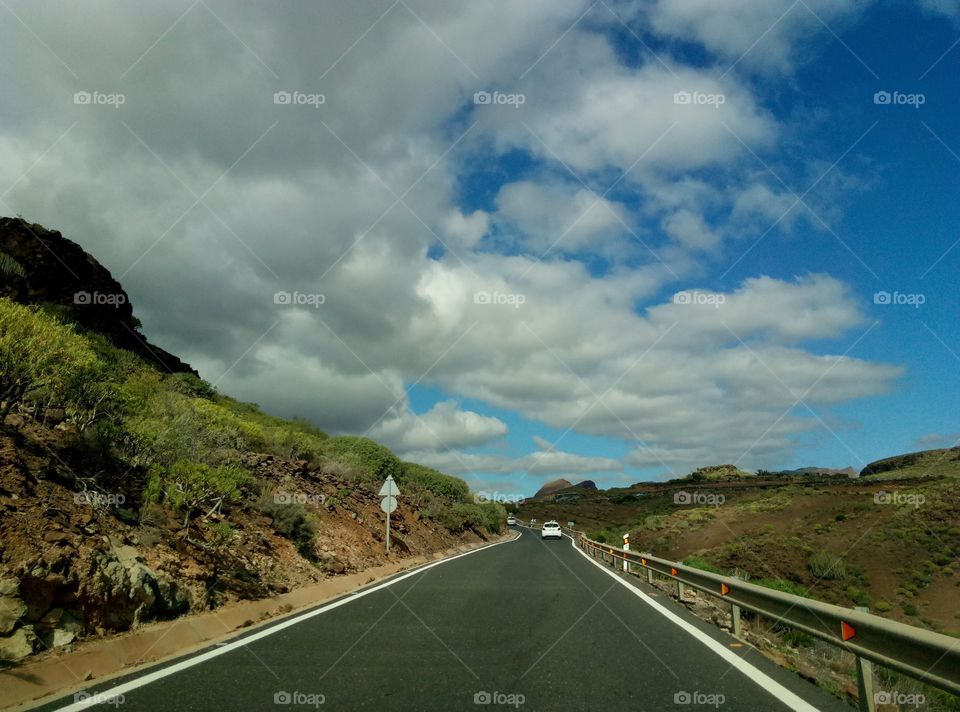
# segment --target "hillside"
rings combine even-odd
[[[544,499],[550,497],[559,491],[566,489],[573,485],[566,479],[557,479],[546,483],[541,487],[540,487],[533,497],[535,499]]]
[[[926,450],[899,455],[879,460],[866,465],[861,471],[860,476],[875,479],[885,479],[905,477],[943,476],[960,477],[960,447],[953,448]]]
[[[13,261],[16,268],[0,275],[0,295],[22,304],[43,304],[46,309],[86,329],[102,335],[115,345],[131,352],[169,372],[197,373],[192,367],[148,340],[139,330],[139,321],[135,318],[130,298],[116,279],[91,255],[57,231],[18,218],[0,217],[0,254]]]
[[[264,598],[330,577],[485,539],[503,528],[506,513],[500,504],[475,504],[464,481],[413,463],[402,462],[386,448],[363,437],[330,437],[306,421],[279,419],[218,392],[173,356],[146,359],[93,329],[101,323],[82,310],[83,321],[62,300],[73,286],[55,286],[22,249],[11,251],[27,276],[5,283],[19,301],[0,296],[0,660],[17,660],[37,652],[73,646],[77,641],[124,631],[144,623],[216,608],[235,600]],[[403,496],[393,518],[392,553],[384,554],[384,519],[376,492],[388,474],[398,480]],[[120,289],[88,254],[83,275],[93,275],[104,288]],[[67,242],[44,231],[47,247],[60,249]],[[119,318],[135,325],[132,308],[127,301]],[[81,259],[68,245],[67,257]],[[179,363],[178,373],[164,368]]]
[[[912,453],[868,464],[863,478],[851,479],[841,471],[828,478],[814,472],[787,478],[753,478],[742,483],[686,479],[597,493],[593,498],[561,502],[526,502],[520,509],[520,517],[576,522],[576,527],[606,542],[619,542],[623,533],[630,532],[632,547],[664,557],[743,577],[762,584],[846,606],[864,605],[887,617],[960,635],[960,617],[956,603],[960,596],[960,494],[954,478],[960,475],[960,463],[956,449]]]

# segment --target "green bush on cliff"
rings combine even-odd
[[[360,483],[373,487],[385,480],[388,475],[398,480],[402,478],[402,470],[401,461],[387,448],[367,438],[355,436],[337,436],[323,442],[323,455],[352,469],[358,473]]]
[[[178,461],[169,466],[155,465],[149,468],[147,486],[143,496],[146,501],[161,502],[184,515],[184,528],[196,516],[218,511],[223,505],[240,501],[243,488],[249,481],[249,476],[242,468],[229,465],[215,467],[191,461]]]
[[[403,462],[400,476],[398,482],[404,495],[411,497],[411,501],[419,503],[423,500],[423,495],[428,492],[434,495],[447,498],[453,501],[466,501],[470,495],[469,488],[466,482],[461,479],[448,475],[429,467],[409,462]]]
[[[4,404],[0,409],[0,421],[16,406],[41,407],[79,402],[80,390],[85,383],[97,379],[101,364],[85,338],[75,333],[73,329],[34,307],[27,307],[0,297],[0,399]]]

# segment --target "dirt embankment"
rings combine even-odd
[[[143,486],[142,472],[95,470],[102,462],[72,448],[72,435],[57,413],[49,413],[46,424],[13,414],[0,430],[0,659],[17,660],[48,650],[70,650],[76,642],[120,633],[153,621],[171,620],[186,614],[218,609],[236,601],[266,599],[335,578],[485,540],[484,532],[467,531],[455,534],[426,519],[402,500],[392,519],[391,554],[384,553],[385,521],[377,494],[306,463],[250,452],[244,457],[259,489],[240,504],[184,528],[182,518],[159,506],[143,506],[138,498]],[[257,502],[268,492],[274,501],[300,502],[317,522],[316,536],[306,549],[276,531],[281,528]]]

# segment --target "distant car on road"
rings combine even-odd
[[[510,526],[515,526],[517,522],[515,517],[513,516],[508,516],[507,521],[507,525]]]
[[[562,539],[562,531],[558,522],[554,521],[546,521],[541,528],[541,540],[551,538]]]

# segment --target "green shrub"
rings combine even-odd
[[[808,562],[808,568],[812,574],[820,579],[828,580],[845,578],[847,574],[846,567],[842,559],[824,550],[822,550],[812,556]]]
[[[462,527],[462,519],[459,519],[454,513],[451,506],[446,503],[442,500],[436,499],[427,504],[422,511],[424,518],[434,522],[451,532],[459,531]]]
[[[294,427],[277,426],[263,429],[267,451],[289,459],[300,460],[306,460],[316,463],[320,462],[323,450],[323,443],[326,438]]]
[[[502,531],[506,517],[506,509],[500,503],[484,503],[480,504],[459,502],[449,505],[441,499],[434,499],[424,510],[424,516],[438,523],[453,533],[469,529],[477,531],[484,530],[495,533]]]
[[[709,572],[719,574],[723,574],[723,571],[719,568],[710,563],[701,557],[697,556],[690,556],[682,560],[682,563],[688,566]]]
[[[860,606],[871,607],[871,598],[866,592],[855,586],[848,586],[847,590],[847,594],[853,602]]]
[[[144,494],[146,500],[164,503],[184,515],[184,528],[197,513],[208,513],[219,510],[223,504],[239,501],[243,486],[249,482],[249,475],[239,467],[231,466],[211,467],[205,464],[188,461],[178,461],[170,466],[154,465],[148,470],[148,483]]]
[[[667,527],[669,519],[668,515],[650,515],[645,518],[644,523],[644,528],[654,531],[659,531]]]
[[[210,523],[209,527],[214,536],[214,541],[217,546],[224,546],[232,540],[235,534],[235,529],[227,522],[223,521],[221,522]]]
[[[381,483],[389,475],[398,480],[402,478],[402,470],[401,461],[387,448],[367,438],[355,436],[338,436],[324,441],[322,446],[324,455],[356,471],[362,483],[371,486]]]
[[[201,397],[194,397],[189,400],[199,419],[199,428],[216,434],[214,441],[225,447],[235,449],[255,449],[262,445],[265,441],[263,430],[260,426],[238,416],[221,406]]]
[[[166,379],[166,382],[172,390],[192,398],[201,398],[210,401],[215,401],[218,395],[216,389],[210,384],[191,373],[178,373],[169,375]]]
[[[767,578],[753,581],[755,584],[776,590],[786,593],[804,597],[808,596],[808,592],[801,586],[793,582],[783,579],[771,579]]]
[[[782,638],[787,645],[796,648],[812,648],[815,643],[815,638],[806,632],[795,630],[789,630],[783,634]]]
[[[888,612],[892,609],[892,605],[885,601],[879,601],[874,604],[874,610],[881,613]]]
[[[403,493],[412,497],[414,502],[419,504],[425,491],[439,497],[444,497],[452,501],[459,502],[466,501],[469,497],[469,488],[464,480],[444,474],[434,469],[414,463],[401,462],[402,467],[398,482]]]
[[[75,333],[73,329],[35,307],[22,306],[4,298],[0,298],[0,398],[5,404],[0,411],[0,422],[17,405],[73,404],[82,385],[96,376],[101,365],[86,339]]]
[[[291,540],[296,546],[301,555],[310,560],[315,558],[315,544],[317,529],[317,521],[313,514],[309,512],[305,506],[299,503],[279,503],[274,500],[272,492],[265,492],[259,501],[259,510],[271,518],[274,530],[279,534]]]

